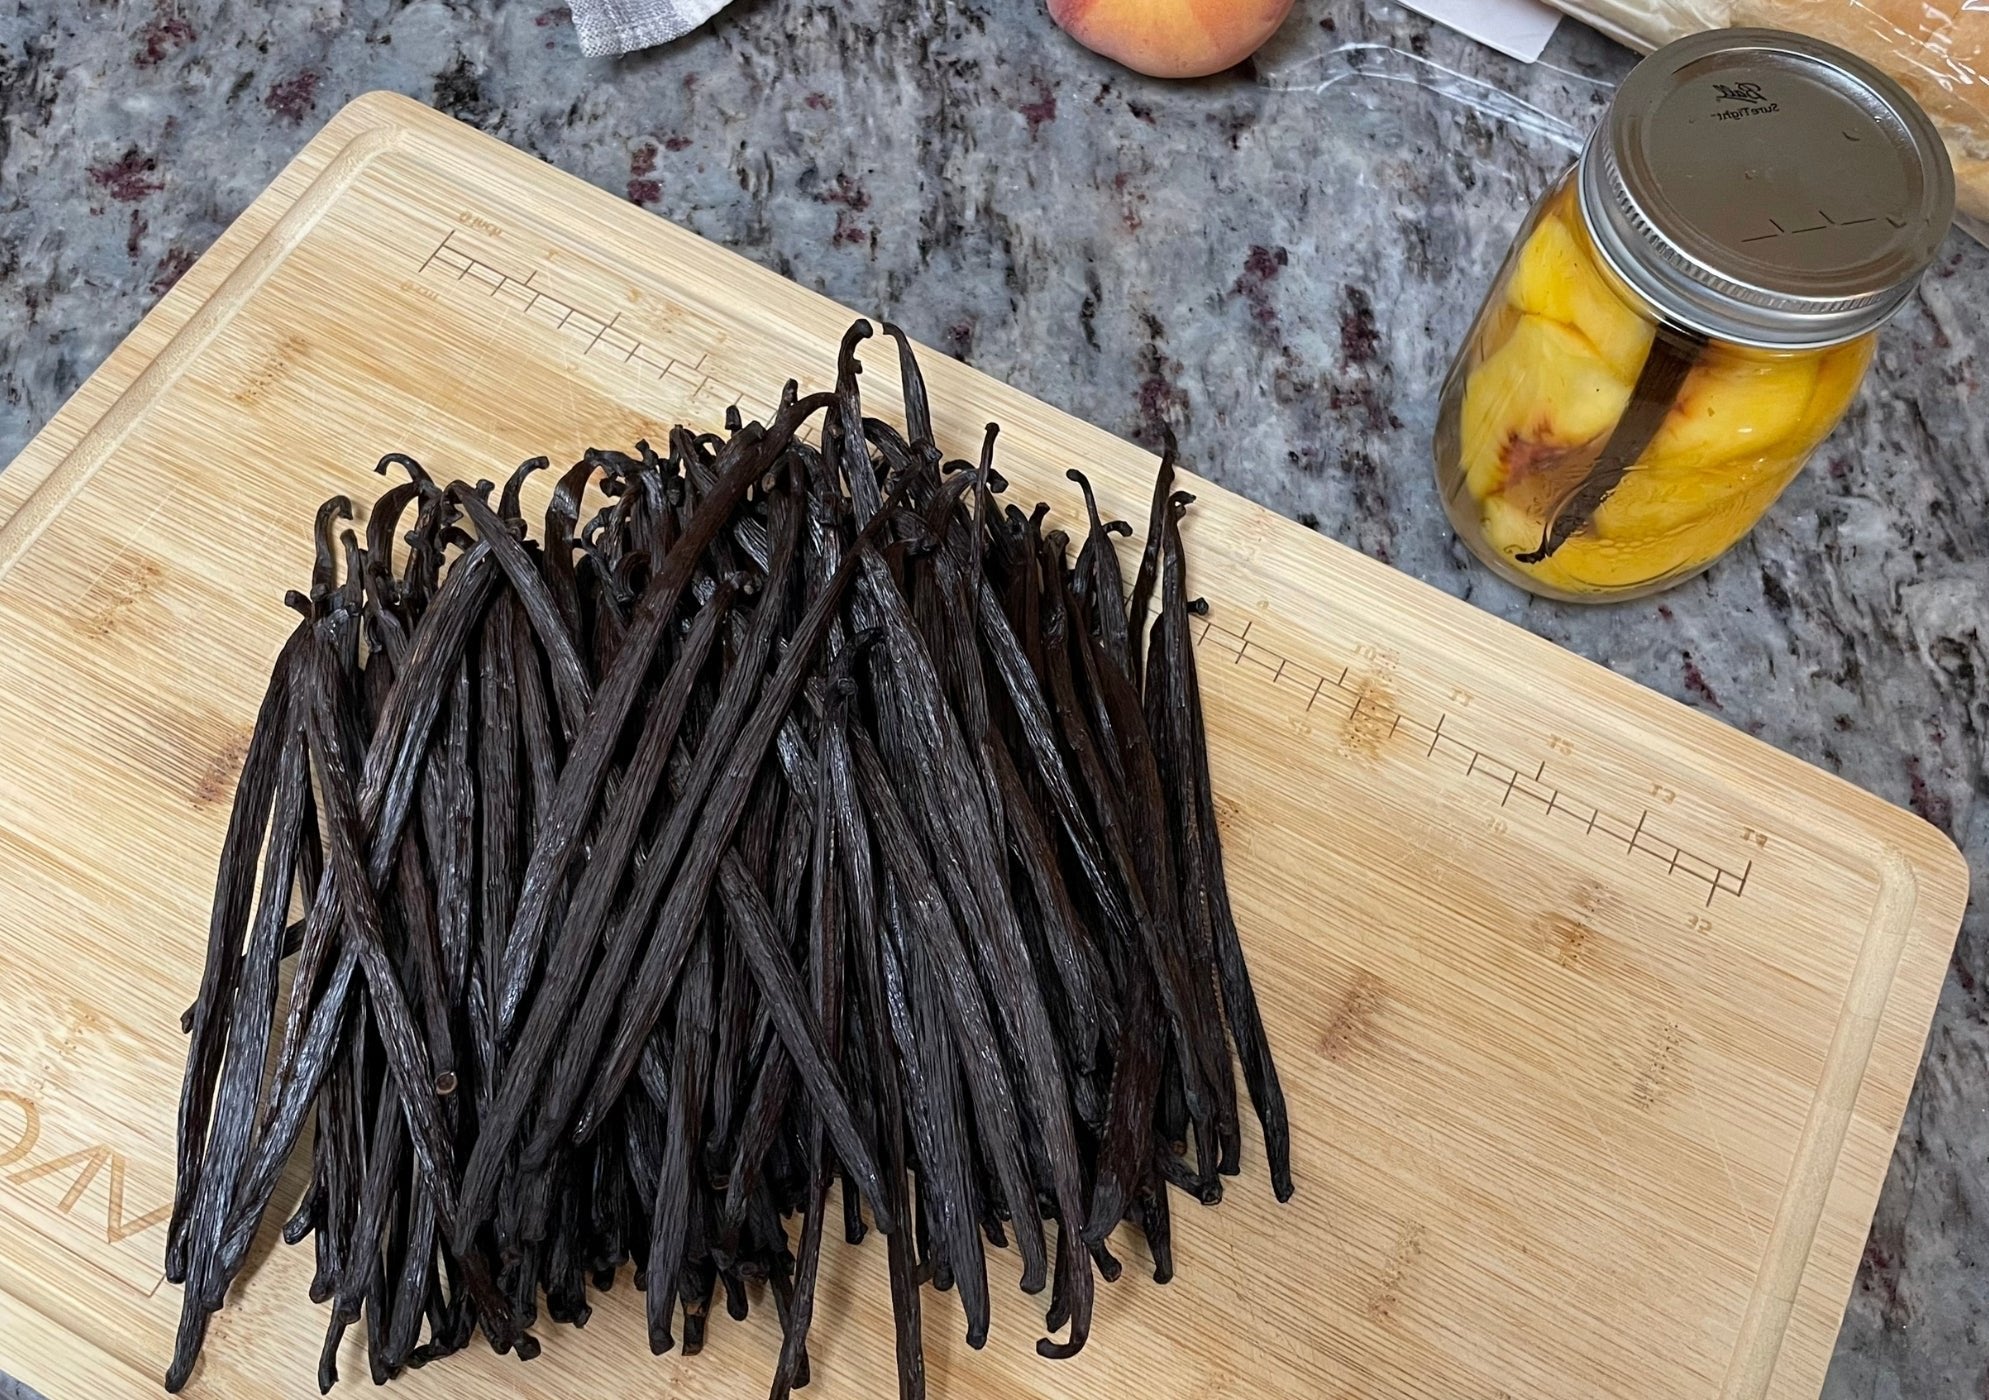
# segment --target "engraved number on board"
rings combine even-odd
[[[1667,805],[1675,802],[1677,795],[1676,791],[1660,783],[1652,782],[1650,786],[1650,792],[1653,797]]]
[[[1549,737],[1548,745],[1551,750],[1564,756],[1572,755],[1574,751],[1574,745],[1572,741],[1559,735]]]
[[[1693,915],[1688,918],[1688,927],[1692,933],[1703,935],[1710,934],[1713,928],[1712,920],[1701,915]]]
[[[1743,841],[1751,843],[1759,849],[1765,849],[1768,844],[1768,835],[1764,832],[1752,827],[1743,827],[1742,836]]]

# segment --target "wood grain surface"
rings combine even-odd
[[[1131,1242],[1126,1277],[1102,1290],[1093,1344],[1072,1363],[1038,1360],[1039,1303],[1001,1286],[991,1345],[969,1352],[950,1298],[928,1305],[927,1350],[936,1397],[1282,1397],[1555,1400],[1603,1396],[1812,1399],[1818,1392],[1966,899],[1966,869],[1947,840],[1913,816],[1216,488],[1202,486],[1186,534],[1210,616],[1197,626],[1219,803],[1241,926],[1291,1100],[1299,1195],[1277,1207],[1255,1150],[1220,1208],[1177,1207],[1177,1280],[1156,1287]],[[179,1301],[160,1271],[182,1043],[176,1019],[195,987],[215,859],[254,705],[287,623],[280,595],[308,575],[311,507],[338,491],[370,500],[381,451],[410,451],[440,475],[496,476],[529,454],[562,457],[769,405],[787,376],[825,386],[849,311],[404,99],[369,96],[342,111],[0,477],[0,1341],[0,1365],[59,1400],[153,1392]],[[771,1311],[715,1325],[703,1356],[650,1358],[625,1279],[581,1333],[550,1327],[534,1364],[472,1350],[396,1383],[409,1397],[760,1396],[777,1352]],[[1013,492],[1071,511],[1068,466],[1091,472],[1108,510],[1142,523],[1153,459],[934,352],[925,357],[943,443],[964,452],[995,419]],[[215,1326],[191,1394],[235,1398],[308,1395],[324,1316],[304,1298],[307,1259],[272,1242]],[[821,1400],[893,1392],[881,1248],[832,1248],[812,1352]],[[895,376],[876,352],[865,401],[889,412]]]

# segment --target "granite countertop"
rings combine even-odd
[[[327,0],[265,7],[206,0],[129,0],[114,6],[20,0],[0,14],[0,455],[7,461],[341,102],[374,87],[411,93],[847,304],[888,308],[913,334],[1086,419],[1150,443],[1171,423],[1192,466],[1258,501],[1913,809],[1957,838],[1980,880],[1989,862],[1989,440],[1979,374],[1989,343],[1989,252],[1955,235],[1923,289],[1884,337],[1875,374],[1850,419],[1752,537],[1708,574],[1647,603],[1590,611],[1530,599],[1476,568],[1444,523],[1427,465],[1435,396],[1447,357],[1528,202],[1566,163],[1632,55],[1570,23],[1535,67],[1508,61],[1388,3],[1302,0],[1279,38],[1244,70],[1197,84],[1148,83],[1076,49],[1032,4],[981,0],[742,0],[683,43],[619,62],[583,60],[566,10],[490,0]],[[1965,926],[1829,1378],[1831,1400],[1989,1394],[1989,917],[1978,900]]]

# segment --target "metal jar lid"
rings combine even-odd
[[[1717,339],[1770,348],[1814,347],[1845,341],[1878,327],[1910,296],[1950,228],[1955,198],[1953,171],[1935,126],[1905,89],[1856,55],[1810,37],[1763,29],[1728,29],[1693,35],[1651,54],[1624,81],[1580,162],[1581,207],[1600,251],[1619,276],[1670,320]]]

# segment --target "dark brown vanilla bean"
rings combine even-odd
[[[1291,1192],[1290,1127],[1222,869],[1170,439],[1136,576],[1127,590],[1114,521],[1080,472],[1082,549],[1005,495],[991,424],[964,460],[947,458],[910,342],[893,326],[904,428],[863,412],[859,322],[838,349],[835,392],[803,398],[789,382],[769,423],[669,432],[667,453],[591,449],[557,478],[535,542],[520,499],[537,457],[491,482],[437,483],[409,457],[357,530],[344,497],[316,513],[308,590],[285,598],[306,619],[281,650],[257,719],[220,858],[204,968],[192,1007],[167,1268],[186,1288],[168,1384],[184,1385],[308,1124],[314,1128],[305,1191],[281,1234],[316,1253],[308,1295],[329,1308],[317,1378],[328,1389],[349,1333],[360,1328],[376,1383],[443,1359],[476,1336],[530,1361],[536,1318],[579,1327],[631,1265],[655,1348],[729,1355],[712,1330],[771,1305],[782,1339],[768,1363],[771,1400],[802,1390],[827,1352],[826,1251],[883,1232],[899,1400],[924,1400],[923,1289],[956,1290],[967,1343],[986,1345],[999,1282],[1047,1297],[1042,1356],[1066,1358],[1086,1345],[1097,1283],[1122,1273],[1107,1237],[1122,1219],[1144,1234],[1158,1282],[1172,1275],[1170,1186],[1212,1203],[1239,1160],[1237,1067],[1262,1123],[1274,1191]],[[826,409],[819,449],[796,435]]]

